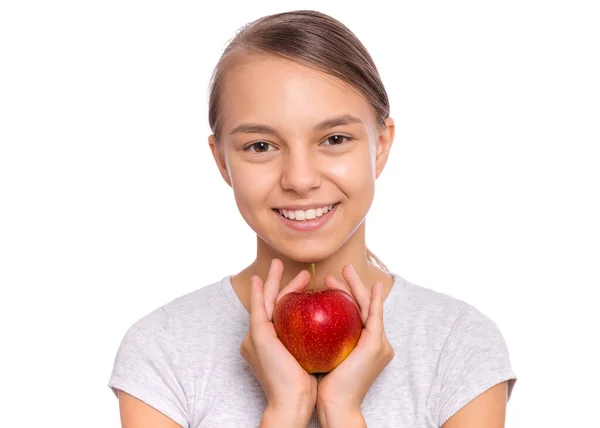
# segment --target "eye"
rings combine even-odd
[[[353,138],[342,135],[337,134],[331,136],[327,138],[324,142],[329,142],[330,144],[328,145],[337,146],[338,146],[348,142],[352,140],[352,139]]]
[[[257,142],[250,144],[243,149],[244,151],[248,151],[256,153],[265,153],[269,151],[267,147],[273,147],[272,145],[266,142],[262,141],[258,142]],[[253,148],[256,150],[251,150],[251,148]]]

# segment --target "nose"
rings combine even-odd
[[[310,150],[304,148],[296,151],[288,151],[285,156],[282,166],[281,179],[281,186],[286,190],[292,190],[301,195],[306,195],[312,189],[320,186],[321,178],[320,172],[317,163],[317,159],[314,153]]]

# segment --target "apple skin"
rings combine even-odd
[[[276,333],[279,339],[298,362],[309,374],[316,373],[329,373],[346,358],[356,346],[362,333],[363,326],[359,307],[354,299],[349,293],[336,289],[327,289],[320,291],[311,291],[291,292],[282,297],[275,307],[273,314],[273,322]]]

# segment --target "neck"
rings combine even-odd
[[[250,274],[256,274],[266,281],[271,262],[274,258],[278,258],[285,264],[280,289],[284,288],[301,270],[307,270],[312,275],[311,262],[315,264],[315,275],[314,279],[315,289],[319,290],[325,288],[324,281],[326,276],[330,275],[345,283],[341,273],[342,269],[345,265],[351,264],[368,289],[377,278],[381,276],[381,270],[372,264],[367,257],[365,239],[365,222],[363,222],[355,232],[342,246],[336,253],[322,260],[313,260],[305,262],[300,262],[285,256],[274,249],[257,235],[257,256],[252,265],[248,267]],[[306,287],[312,289],[312,280]]]

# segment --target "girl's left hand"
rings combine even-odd
[[[383,285],[379,282],[374,283],[371,294],[350,264],[342,268],[342,275],[348,285],[344,284],[332,276],[326,276],[325,285],[331,289],[339,289],[351,294],[357,302],[360,309],[363,326],[363,330],[357,345],[344,361],[328,374],[318,376],[317,407],[324,409],[329,407],[349,412],[360,412],[360,406],[366,394],[375,380],[383,370],[394,358],[395,352],[385,334],[383,323]]]

